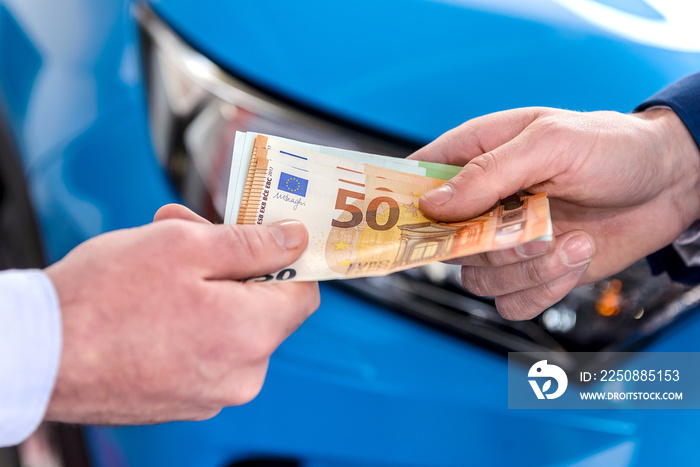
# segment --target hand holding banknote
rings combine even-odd
[[[280,343],[318,307],[319,295],[317,283],[267,284],[241,283],[240,279],[277,270],[295,260],[305,249],[308,236],[305,228],[296,221],[264,226],[233,226],[213,225],[182,206],[168,205],[157,211],[154,224],[104,234],[79,245],[64,258],[46,269],[60,300],[63,341],[60,368],[46,416],[47,420],[75,423],[138,424],[180,420],[197,420],[212,417],[225,406],[245,404],[258,394],[264,381],[270,356]]]
[[[550,200],[555,241],[552,245],[538,244],[463,258],[463,280],[466,287],[477,295],[496,296],[496,305],[503,316],[512,319],[531,318],[559,300],[575,286],[611,275],[670,243],[699,216],[700,200],[697,193],[700,159],[697,146],[679,118],[670,109],[657,109],[630,115],[608,112],[582,113],[542,108],[526,108],[497,113],[474,119],[447,133],[413,155],[412,159],[465,166],[460,174],[436,190],[425,194],[420,201],[421,211],[444,222],[466,219],[486,209],[497,200],[519,190],[546,191]]]

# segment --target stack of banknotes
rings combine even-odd
[[[419,208],[419,199],[422,194],[444,183],[458,173],[461,167],[395,158],[309,144],[281,138],[249,132],[236,134],[224,222],[230,224],[267,224],[286,219],[297,219],[304,223],[309,233],[309,244],[301,258],[283,270],[255,279],[261,281],[314,281],[382,275],[438,261],[516,246],[529,241],[552,239],[552,231],[548,203],[545,193],[534,194],[520,193],[503,200],[489,211],[475,218],[455,223],[438,222],[425,216]]]

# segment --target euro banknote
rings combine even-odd
[[[304,223],[309,233],[309,245],[299,260],[282,270],[253,280],[260,281],[304,281],[341,279],[381,275],[438,261],[516,246],[529,241],[551,239],[552,231],[546,194],[518,193],[500,202],[489,211],[475,218],[455,223],[444,223],[428,218],[419,208],[419,197],[459,173],[460,167],[388,157],[314,145],[256,133],[237,133],[224,222],[231,224],[266,224],[286,219],[297,219]]]

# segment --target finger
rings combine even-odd
[[[262,307],[260,313],[266,314],[271,317],[268,321],[273,342],[275,349],[290,335],[312,314],[317,310],[320,304],[320,294],[317,282],[301,282],[268,284],[262,283],[249,283],[244,284],[250,293],[264,298],[266,306]]]
[[[513,139],[490,151],[472,158],[455,177],[439,187],[424,194],[420,199],[420,209],[430,217],[443,221],[458,221],[474,217],[491,208],[497,201],[513,194],[520,190],[541,191],[544,183],[567,169],[570,162],[569,158],[563,157],[554,149],[564,143],[555,136],[541,137],[542,127],[548,124],[543,122],[527,128]]]
[[[295,220],[288,220],[266,225],[220,225],[212,226],[206,249],[201,255],[204,265],[208,270],[207,279],[227,279],[240,280],[272,273],[286,267],[299,258],[306,248],[308,241],[308,234],[304,224]]]
[[[228,281],[210,281],[208,284],[211,296],[215,298],[213,309],[230,311],[231,304],[242,303],[254,304],[253,308],[243,309],[239,314],[228,316],[235,322],[228,327],[235,332],[246,328],[245,338],[239,341],[246,350],[239,357],[248,362],[256,363],[268,358],[286,338],[294,332],[320,305],[320,296],[317,282],[295,282],[259,283],[249,282],[243,283]]]
[[[419,202],[420,209],[430,217],[442,221],[451,222],[465,220],[481,214],[491,208],[499,201],[519,191],[528,189],[549,179],[558,173],[558,167],[545,159],[547,153],[529,147],[529,135],[519,135],[515,139],[492,151],[473,158],[457,175],[444,184],[422,195]]]
[[[587,264],[554,280],[529,289],[522,290],[514,293],[496,297],[495,303],[499,314],[505,318],[511,320],[522,320],[534,318],[546,309],[563,299],[571,290],[577,286],[588,266]]]
[[[196,275],[205,279],[238,280],[261,276],[283,269],[301,256],[308,244],[308,234],[304,224],[295,220],[287,220],[265,225],[204,225],[198,222],[190,222],[177,219],[166,219],[141,228],[149,228],[157,240],[156,246],[171,252],[163,258],[172,263],[174,268],[173,273],[181,272]]]
[[[533,241],[518,246],[514,248],[489,252],[447,260],[444,263],[467,266],[488,266],[492,267],[505,265],[532,259],[546,254],[550,252],[554,246],[554,241]]]
[[[240,350],[231,352],[230,357],[235,360],[242,360],[246,364],[228,375],[222,375],[220,383],[210,388],[214,398],[220,406],[240,405],[252,400],[259,392],[264,380],[269,359],[282,342],[304,322],[318,307],[320,303],[318,284],[314,282],[280,283],[247,283],[243,284],[227,281],[211,281],[212,295],[219,295],[220,308],[229,309],[231,304],[254,300],[257,305],[251,314],[242,313],[232,317],[242,319],[240,325],[233,324],[230,328],[238,332],[245,327],[246,332],[236,340]]]
[[[408,158],[413,159],[462,166],[475,157],[493,150],[516,137],[542,113],[542,108],[530,107],[497,112],[472,119],[445,133],[432,142],[412,154]]]
[[[593,238],[587,233],[583,231],[572,231],[558,237],[554,250],[548,254],[528,260],[496,267],[485,267],[463,266],[462,271],[462,279],[465,286],[472,293],[482,296],[500,296],[528,289],[550,283],[567,274],[589,264],[593,259],[595,251]]]
[[[266,376],[269,363],[269,355],[261,361],[245,367],[238,367],[235,371],[231,371],[221,377],[218,383],[209,387],[210,397],[218,406],[223,407],[238,406],[243,405],[251,401],[258,396],[263,387]]]
[[[167,219],[179,219],[206,224],[211,224],[211,222],[195,213],[183,205],[177,204],[167,204],[158,209],[154,216],[154,222],[156,222]]]

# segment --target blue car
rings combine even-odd
[[[314,143],[402,157],[468,119],[498,110],[535,105],[587,111],[603,109],[627,112],[663,86],[700,69],[700,39],[694,2],[629,0],[428,0],[330,2],[303,0],[294,2],[197,0],[1,0],[0,9],[0,268],[40,266],[56,261],[81,242],[100,233],[148,223],[160,205],[182,202],[215,222],[223,216],[234,131],[257,131]],[[625,466],[688,465],[697,462],[700,424],[693,410],[508,410],[507,351],[540,351],[566,355],[588,350],[698,351],[700,329],[696,290],[650,273],[643,261],[614,277],[575,291],[532,321],[510,322],[500,319],[491,301],[466,294],[451,267],[438,264],[385,277],[321,284],[322,306],[272,357],[265,387],[253,403],[225,410],[209,421],[136,427],[86,427],[80,431],[84,462],[97,466],[459,466],[466,465]],[[600,300],[615,294],[614,310]]]

